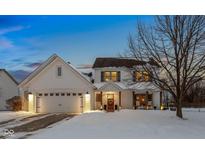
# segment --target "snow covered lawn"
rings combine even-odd
[[[205,138],[205,112],[198,112],[190,110],[184,111],[184,116],[188,120],[183,120],[179,119],[175,116],[175,112],[171,111],[157,111],[149,110],[151,111],[137,110],[123,110],[112,113],[100,112],[87,113],[77,116],[67,121],[63,121],[51,128],[44,129],[29,137],[30,138],[38,138],[42,139],[49,138],[61,138],[59,139],[68,138],[116,138],[178,138]]]
[[[31,113],[22,111],[18,112],[6,111],[0,111],[0,122],[6,121],[9,120],[18,118],[23,117],[25,117],[30,116],[35,114],[33,113]]]

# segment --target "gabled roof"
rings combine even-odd
[[[132,85],[129,86],[129,89],[137,91],[142,91],[147,90],[150,91],[148,90],[153,91],[159,91],[161,90],[157,87],[151,82],[139,82],[137,83],[136,83]]]
[[[102,82],[100,83],[96,83],[94,84],[98,91],[99,90],[108,90],[106,89],[110,87],[108,86],[111,86],[115,88],[117,90],[126,90],[139,91],[137,92],[142,91],[159,91],[161,90],[152,83],[150,82],[141,82],[135,83],[131,85],[125,84],[127,83],[119,82]]]
[[[127,89],[126,85],[122,84],[124,83],[116,82],[103,82],[101,83],[96,83],[94,84],[98,91],[99,90],[105,90],[110,86],[114,87],[116,90],[126,90]]]
[[[93,65],[93,68],[97,68],[110,67],[124,67],[131,68],[135,66],[142,65],[143,65],[147,63],[151,64],[152,65],[158,65],[152,60],[151,60],[148,62],[138,60],[131,58],[119,58],[115,57],[117,58],[109,57],[111,58],[107,57],[109,58],[96,58],[96,59]]]
[[[28,83],[29,82],[34,78],[40,73],[50,64],[55,60],[58,58],[59,59],[66,65],[70,68],[73,69],[71,70],[78,74],[80,78],[84,80],[93,87],[95,88],[90,81],[85,78],[82,74],[69,63],[67,63],[61,58],[56,54],[54,54],[50,57],[43,63],[37,68],[26,78],[18,85],[21,86]]]
[[[10,74],[4,69],[0,69],[0,72],[5,72],[3,73],[7,74],[8,77],[17,85],[18,85],[18,83],[11,74]]]

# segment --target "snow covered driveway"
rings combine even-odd
[[[67,121],[64,121],[53,127],[49,129],[44,129],[40,131],[29,138],[38,138],[43,139],[48,138],[52,139],[56,138],[60,139],[67,138],[100,138],[98,139],[107,138],[169,138],[205,138],[205,112],[184,111],[184,116],[188,120],[183,120],[179,119],[175,116],[175,112],[169,111],[159,111],[129,110],[123,110],[112,113],[96,112],[83,114],[75,117]]]

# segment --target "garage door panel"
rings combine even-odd
[[[41,96],[40,99],[39,112],[45,113],[54,112],[63,112],[76,113],[80,113],[81,111],[80,107],[81,105],[81,100],[80,96]]]

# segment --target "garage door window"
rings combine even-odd
[[[51,93],[50,92],[50,96],[53,96],[55,94]]]
[[[44,96],[48,96],[48,93],[45,93]]]
[[[65,93],[61,93],[61,96],[65,96]]]
[[[76,93],[73,93],[73,96],[76,96]]]
[[[59,93],[54,94],[57,96],[59,96]]]
[[[78,93],[78,96],[82,96],[82,93]]]
[[[70,93],[67,93],[67,96],[70,96]]]
[[[39,96],[42,96],[42,93],[39,93]]]

